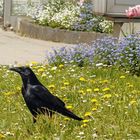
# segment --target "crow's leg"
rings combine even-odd
[[[47,115],[51,118],[52,118],[53,112],[49,110],[48,112],[49,114]]]
[[[36,123],[37,118],[38,117],[34,115],[33,118],[33,123]]]

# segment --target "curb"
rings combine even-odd
[[[22,18],[20,17],[18,21],[18,30],[21,35],[33,38],[44,40],[56,42],[60,42],[72,44],[79,43],[89,43],[99,38],[101,38],[108,35],[109,34],[101,33],[91,32],[73,31],[64,30],[64,29],[53,28],[45,26],[38,25],[32,22],[34,21],[31,20],[26,18]]]

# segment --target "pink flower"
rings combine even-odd
[[[129,18],[136,17],[140,16],[140,5],[135,5],[137,6],[131,7],[130,6],[128,10],[126,10],[126,14]]]

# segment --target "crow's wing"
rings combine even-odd
[[[57,97],[51,94],[48,89],[43,86],[39,85],[34,85],[36,86],[31,86],[30,89],[30,93],[31,97],[33,94],[34,98],[36,98],[41,104],[41,101],[43,105],[46,105],[44,106],[52,110],[57,110],[57,108],[62,107],[66,106],[65,105],[65,103]]]

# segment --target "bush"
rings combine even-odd
[[[37,4],[39,5],[33,4],[31,4],[28,11],[27,15],[32,17],[35,21],[37,23],[41,25],[48,26],[55,28],[68,29],[68,30],[85,31],[94,31],[98,32],[111,33],[112,31],[112,22],[106,20],[101,16],[97,16],[92,13],[93,10],[92,9],[93,5],[91,3],[87,2],[83,3],[83,5],[79,5],[78,3],[74,3],[70,1],[58,0],[49,0],[48,2],[43,4],[41,3]]]
[[[54,53],[50,53],[50,55],[48,55],[48,59],[50,64],[55,64],[68,63],[72,63],[76,64],[80,66],[89,65],[95,65],[99,63],[101,63],[105,65],[114,65],[118,67],[122,68],[126,71],[129,71],[131,74],[139,76],[140,74],[140,33],[135,33],[137,34],[130,35],[124,38],[118,42],[116,38],[110,37],[106,37],[102,39],[98,39],[90,45],[82,44],[80,44],[70,49],[65,48],[58,50],[54,50]]]
[[[83,45],[85,44],[80,44],[76,46],[70,49],[69,49],[65,47],[55,50],[54,48],[53,52],[51,52],[48,54],[47,55],[48,60],[49,64],[59,65],[61,64],[68,63],[77,64],[79,66],[83,66],[88,64],[88,65],[93,63],[94,52],[94,48],[90,47],[92,46]]]
[[[120,52],[120,56],[119,61],[120,66],[124,68],[126,70],[130,71],[130,73],[135,74],[139,76],[140,74],[140,33],[135,33],[137,34],[133,34],[126,37],[121,40],[119,44],[119,48],[118,52]]]

